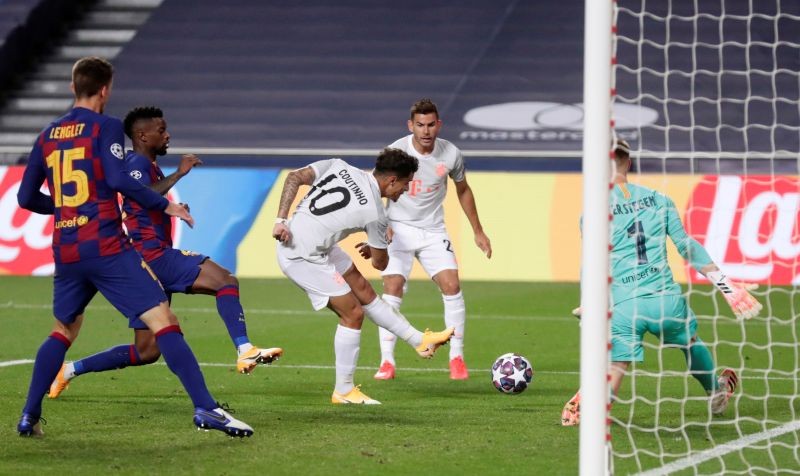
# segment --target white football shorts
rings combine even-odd
[[[431,231],[397,222],[389,222],[394,233],[391,242],[388,247],[389,261],[387,268],[382,272],[382,276],[393,275],[401,275],[407,280],[411,271],[414,257],[418,260],[425,271],[431,278],[443,270],[458,269],[456,258],[450,238],[445,231]]]
[[[310,262],[300,258],[290,259],[285,256],[286,248],[279,242],[277,248],[278,265],[287,277],[307,293],[313,308],[318,311],[326,307],[330,297],[342,296],[352,291],[343,276],[353,264],[352,259],[338,245],[333,247],[328,254],[326,261],[319,263]]]

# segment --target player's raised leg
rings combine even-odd
[[[119,345],[80,360],[63,364],[60,370],[51,384],[48,395],[52,399],[58,398],[62,392],[66,390],[74,378],[85,373],[106,371],[125,368],[129,366],[136,366],[145,365],[156,362],[161,355],[152,332],[148,328],[135,329],[135,343]]]
[[[353,264],[349,269],[342,275],[363,307],[365,315],[377,325],[386,329],[415,348],[419,355],[426,358],[431,358],[439,347],[449,341],[453,333],[453,328],[448,328],[439,332],[432,332],[427,330],[423,333],[412,326],[405,317],[394,308],[378,297],[371,285]]]
[[[283,350],[277,347],[267,348],[259,348],[252,345],[248,336],[244,311],[240,301],[238,280],[233,274],[210,259],[206,259],[200,266],[200,272],[191,288],[192,292],[212,295],[216,296],[218,313],[222,319],[238,352],[237,367],[238,372],[248,374],[259,364],[269,364],[281,357]]]

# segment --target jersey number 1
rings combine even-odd
[[[636,250],[639,265],[648,264],[648,258],[646,252],[646,239],[642,224],[638,221],[634,221],[632,225],[626,229],[629,236],[634,237],[636,241]]]
[[[55,207],[59,208],[63,206],[74,207],[78,207],[87,201],[89,197],[88,175],[84,171],[74,169],[73,161],[85,159],[85,149],[82,147],[69,149],[64,151],[59,150],[55,150],[46,157],[46,165],[53,170],[53,198]],[[62,195],[63,184],[75,183],[75,195]]]

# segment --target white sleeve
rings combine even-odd
[[[379,219],[371,222],[364,227],[367,234],[367,242],[371,248],[384,249],[389,248],[386,238],[386,233],[388,225],[388,222],[385,216],[384,216]]]
[[[334,164],[337,159],[327,159],[314,162],[309,165],[315,173],[315,180],[323,176]]]
[[[452,170],[450,171],[449,175],[454,182],[460,182],[464,181],[465,177],[465,168],[462,153],[459,149],[456,149],[456,155]]]

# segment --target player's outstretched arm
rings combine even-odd
[[[165,195],[179,180],[185,176],[197,165],[202,165],[202,161],[194,154],[184,154],[181,158],[178,168],[174,173],[151,185],[150,188],[161,195]]]
[[[311,167],[307,166],[306,167],[289,172],[285,180],[281,194],[277,216],[272,235],[277,240],[283,242],[288,242],[291,238],[291,234],[286,223],[291,206],[293,204],[301,185],[311,185],[315,177],[315,172]]]
[[[708,278],[721,293],[738,319],[749,319],[758,315],[763,306],[748,292],[754,288],[750,285],[732,282],[713,261],[704,247],[687,233],[672,201],[667,199],[666,205],[667,217],[667,232],[681,255],[691,264],[693,268]]]
[[[483,230],[478,214],[476,205],[474,195],[465,177],[464,180],[455,183],[457,195],[462,208],[470,223],[473,230],[476,245],[486,254],[487,258],[491,258],[492,253],[492,249],[490,240]]]

